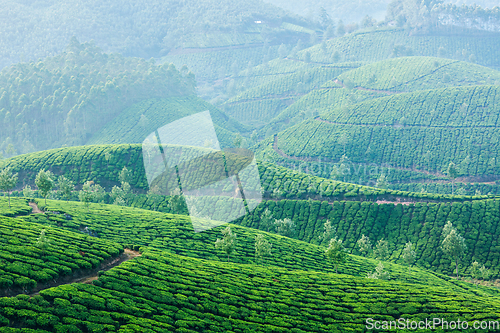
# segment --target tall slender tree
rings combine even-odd
[[[329,240],[329,245],[325,252],[325,253],[327,257],[333,264],[337,274],[338,272],[338,265],[344,263],[347,259],[347,254],[342,243],[342,240],[336,238]]]
[[[75,187],[72,181],[68,179],[63,176],[58,177],[57,186],[60,193],[61,198],[66,199],[68,202],[70,197],[71,199],[71,196],[75,188]]]
[[[458,177],[459,171],[455,164],[456,163],[450,162],[447,168],[446,174],[451,181],[452,185],[452,194],[454,194],[454,183],[456,178]]]
[[[224,251],[227,255],[228,261],[228,263],[230,259],[230,255],[234,252],[236,244],[236,234],[233,233],[230,227],[231,226],[229,226],[222,230],[223,239],[218,238],[215,243],[215,248]]]
[[[411,271],[411,266],[414,262],[416,257],[416,253],[414,249],[413,251],[413,245],[411,242],[407,242],[403,251],[402,257],[404,261],[408,266],[408,273],[412,272]]]
[[[4,168],[0,173],[0,190],[1,190],[7,193],[8,197],[9,210],[11,208],[10,195],[10,191],[16,186],[18,179],[18,175],[17,173],[13,174],[10,168]]]
[[[40,170],[37,175],[35,181],[35,183],[38,189],[40,194],[44,199],[45,204],[46,206],[46,198],[54,186],[54,176],[52,172],[43,170]]]
[[[457,279],[459,274],[458,265],[459,261],[465,252],[466,248],[465,240],[452,225],[449,221],[448,222],[443,229],[443,234],[444,238],[441,245],[443,252],[451,257],[455,260],[456,273]]]
[[[272,246],[270,242],[265,239],[264,235],[260,234],[258,234],[255,239],[255,254],[256,260],[259,258],[262,263],[264,257],[270,255],[271,253],[271,248]]]

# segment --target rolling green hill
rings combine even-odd
[[[325,83],[318,89],[314,89],[281,112],[275,117],[260,131],[261,135],[275,133],[308,118],[312,118],[313,113],[305,114],[304,110],[314,110],[316,114],[322,113],[334,107],[341,107],[384,96],[406,92],[447,87],[490,84],[500,84],[500,72],[489,68],[461,61],[431,57],[414,57],[401,57],[389,59],[359,67],[345,72],[339,75],[335,79]]]
[[[15,189],[20,191],[26,184],[34,188],[36,174],[41,170],[49,170],[57,176],[63,175],[74,182],[78,188],[86,181],[92,181],[102,186],[109,191],[115,185],[119,185],[119,173],[125,166],[131,173],[130,184],[135,191],[142,194],[148,190],[148,185],[144,169],[142,150],[142,145],[135,144],[131,145],[101,145],[61,148],[17,156],[0,162],[0,168],[10,167],[13,172],[19,173],[20,180]],[[478,200],[489,196],[480,196],[476,197],[404,192],[347,183],[318,177],[310,174],[320,174],[325,170],[315,169],[308,169],[308,164],[301,165],[296,171],[284,167],[265,162],[257,161],[262,189],[266,198],[311,199],[332,201],[337,200],[385,200],[451,201]],[[154,197],[141,197],[136,204],[140,207],[152,205]],[[377,176],[381,172],[387,173],[387,168],[377,168],[373,170],[367,169],[362,171]],[[176,152],[176,146],[165,146],[166,150]],[[186,148],[185,153],[189,152],[191,148]],[[153,206],[157,207],[158,203]]]
[[[247,129],[218,110],[210,104],[195,96],[195,84],[193,75],[185,70],[178,72],[173,65],[156,66],[152,61],[147,62],[137,58],[124,58],[118,55],[106,55],[91,44],[80,44],[74,39],[64,54],[36,63],[20,64],[3,71],[0,75],[0,149],[6,157],[18,154],[62,146],[101,143],[140,143],[153,131],[167,123],[195,113],[210,110],[223,146],[231,146],[236,133],[246,133]]]
[[[345,153],[352,163],[383,166],[402,171],[391,175],[393,181],[407,181],[413,177],[444,176],[444,171],[451,161],[459,165],[464,176],[477,177],[488,177],[494,180],[499,171],[497,163],[496,135],[498,100],[498,86],[472,86],[419,91],[394,95],[367,101],[345,107],[335,108],[315,119],[307,120],[278,134],[273,145],[270,139],[260,145],[261,154],[280,159],[312,161],[329,163],[329,172],[336,162],[339,166],[340,157]],[[344,174],[349,180],[362,175],[352,173],[352,168]]]
[[[227,255],[213,246],[224,226],[198,233],[194,233],[192,224],[189,216],[167,214],[134,208],[111,205],[93,204],[88,208],[79,203],[48,200],[47,214],[35,214],[22,216],[21,219],[51,228],[62,228],[68,231],[90,233],[97,237],[135,248],[147,246],[184,256],[214,261],[227,261]],[[299,240],[243,226],[231,225],[233,232],[237,234],[235,253],[230,256],[230,262],[242,264],[264,264],[296,270],[334,273],[336,268],[326,259],[324,252],[325,247]],[[430,270],[415,268],[413,274],[408,275],[408,268],[403,265],[387,262],[383,262],[394,280],[405,281],[413,283],[424,283],[435,286],[443,285],[454,290],[462,290],[472,287],[456,281],[444,275],[433,273],[433,268],[423,256],[433,249],[434,244],[431,241],[427,244],[419,243],[419,247],[426,249],[418,264]],[[339,266],[339,272],[353,276],[364,277],[376,268],[378,260],[350,254],[348,262]],[[272,245],[272,254],[262,259],[255,259],[255,236],[261,233]],[[278,215],[282,206],[295,205],[302,210],[311,204],[311,220],[321,202],[300,202],[286,201],[270,207]],[[297,234],[315,232],[314,239],[319,232],[310,223],[299,221],[297,214],[292,216],[297,222]],[[480,243],[485,249],[477,249],[477,256],[486,256],[486,249],[490,244]],[[492,267],[498,258],[495,254],[490,254],[487,267]],[[434,269],[448,272],[449,261],[443,257],[444,266]],[[391,214],[391,208],[381,205],[382,211]],[[352,234],[345,236],[345,240],[350,246]],[[338,207],[331,210],[331,217],[338,213]],[[399,208],[392,205],[395,211],[394,215],[398,216]],[[65,220],[64,214],[71,216],[72,220]],[[394,247],[405,246],[399,242]],[[356,215],[353,209],[349,214]],[[441,219],[435,224],[442,224]],[[350,206],[346,204],[346,212]],[[490,205],[489,211],[495,207]],[[463,266],[467,268],[466,261]]]
[[[359,89],[374,90],[381,90],[387,93],[397,93],[448,87],[487,84],[500,84],[500,72],[483,66],[462,61],[432,57],[422,57],[415,56],[411,57],[402,57],[394,58],[370,64],[339,75],[338,80],[345,85],[350,85],[355,88]]]
[[[48,284],[53,280],[66,277],[76,276],[83,271],[98,267],[100,263],[110,258],[116,257],[124,251],[121,245],[108,241],[94,238],[75,233],[65,231],[58,228],[44,227],[39,224],[31,223],[1,216],[0,221],[0,250],[0,295],[14,294],[33,290],[38,285]],[[38,242],[42,234],[42,230],[46,230],[44,242]]]
[[[388,239],[392,261],[400,262],[401,251],[408,240],[417,245],[418,263],[422,267],[449,274],[453,268],[439,249],[441,229],[448,219],[456,226],[466,239],[467,245],[470,250],[461,263],[466,270],[473,260],[480,260],[497,272],[495,268],[500,257],[496,257],[496,230],[494,226],[498,202],[495,197],[482,196],[472,197],[415,193],[382,189],[328,180],[261,162],[259,168],[264,200],[250,216],[237,220],[242,226],[268,229],[259,223],[263,209],[269,208],[276,219],[290,218],[297,224],[293,237],[314,244],[321,244],[320,238],[325,220],[330,219],[346,246],[356,252],[355,245],[363,233],[373,240]],[[131,183],[138,192],[147,190],[147,182],[142,168],[141,147],[137,145],[110,145],[66,148],[20,156],[10,160],[10,166],[20,174],[24,184],[32,184],[38,169],[51,169],[58,175],[64,175],[79,184],[91,179],[109,189],[118,182],[118,173],[124,165],[133,171]],[[87,227],[108,239],[126,244],[149,245],[159,248],[174,248],[176,253],[191,256],[197,256],[197,251],[191,250],[184,252],[182,242],[170,243],[165,237],[177,238],[175,229],[190,228],[189,218],[176,216],[175,220],[184,221],[184,226],[177,224],[164,229],[162,219],[155,221],[155,216],[167,216],[156,212],[137,211],[145,217],[136,217],[133,209],[116,206],[96,205],[94,209],[100,217],[94,221],[94,215],[86,216],[84,207],[52,201],[49,211],[62,211],[73,217],[71,221],[60,220],[60,215],[34,215],[25,218],[33,222],[66,227],[76,231]],[[169,205],[171,198],[154,195],[139,195],[129,200],[129,205],[158,211],[181,213]],[[119,228],[125,213],[144,224],[144,233],[132,234]],[[201,212],[212,209],[208,200],[206,208],[200,200],[197,210]],[[22,207],[14,206],[19,215],[26,214]],[[150,233],[149,226],[159,231]],[[112,156],[108,162],[105,155]],[[116,220],[113,215],[121,216]],[[173,222],[171,216],[167,220]]]
[[[267,226],[261,222],[261,214],[268,208],[276,219],[290,218],[295,222],[296,228],[293,237],[310,243],[326,245],[321,237],[324,231],[324,224],[328,219],[336,230],[336,235],[342,239],[344,245],[356,254],[360,254],[356,242],[364,235],[369,237],[373,245],[380,239],[388,240],[389,245],[390,261],[404,264],[401,256],[405,244],[409,241],[416,245],[417,266],[448,275],[453,274],[454,264],[443,252],[440,247],[442,241],[441,232],[447,221],[452,222],[464,238],[467,246],[466,254],[461,261],[462,271],[469,271],[471,263],[475,260],[484,264],[499,274],[498,266],[500,261],[497,222],[500,217],[498,213],[499,205],[498,200],[487,200],[446,203],[395,202],[381,201],[377,202],[359,201],[336,201],[329,203],[325,201],[288,200],[270,201],[264,202],[248,217],[237,222],[244,226],[266,230]]]
[[[495,68],[500,68],[498,44],[500,34],[491,32],[469,31],[457,28],[455,34],[452,28],[445,32],[413,33],[402,28],[388,28],[368,29],[357,31],[339,38],[331,39],[326,42],[326,49],[318,45],[298,52],[298,59],[304,60],[308,52],[312,62],[323,63],[332,63],[336,51],[340,54],[340,61],[362,61],[375,62],[394,57],[407,56],[432,56],[464,61],[470,61],[486,67]]]
[[[10,244],[18,242],[42,228],[49,230],[54,243],[65,245],[64,239],[73,240],[70,246],[82,247],[77,240],[84,240],[96,248],[96,242],[114,241],[123,244],[150,245],[141,249],[142,255],[105,272],[91,285],[78,283],[42,290],[39,296],[30,297],[26,295],[0,299],[0,326],[3,331],[12,332],[22,328],[40,329],[36,333],[58,330],[149,331],[180,329],[187,332],[224,330],[303,331],[361,330],[368,316],[385,320],[393,320],[403,315],[412,318],[423,313],[467,320],[482,319],[498,319],[496,308],[498,293],[494,288],[479,287],[416,268],[409,275],[406,267],[385,262],[386,269],[390,274],[390,281],[365,278],[366,274],[375,268],[377,261],[352,255],[346,263],[340,266],[340,274],[332,274],[333,267],[324,257],[324,248],[288,238],[237,226],[231,226],[238,236],[236,252],[228,263],[225,255],[215,250],[213,244],[221,228],[197,234],[193,233],[189,219],[185,217],[116,206],[91,204],[89,208],[72,202],[48,201],[47,214],[33,214],[16,219],[2,218],[1,230],[8,232]],[[255,236],[259,232],[272,242],[272,254],[257,265],[253,254]],[[75,234],[90,229],[98,238]],[[459,310],[467,305],[474,315],[469,316]],[[23,234],[18,231],[24,226],[30,229]],[[62,213],[71,216],[71,220],[62,219]],[[22,220],[37,221],[37,225]],[[16,251],[11,245],[6,251]],[[50,251],[58,249],[51,244]],[[108,243],[116,249],[116,243]]]
[[[277,73],[270,74],[271,80],[267,78],[266,82],[256,87],[244,91],[240,94],[230,99],[220,106],[223,111],[241,121],[252,124],[254,128],[259,128],[266,124],[283,110],[296,101],[302,96],[313,90],[319,89],[326,82],[336,77],[343,72],[354,68],[357,64],[341,64],[298,70],[290,74],[281,75]]]
[[[183,257],[157,251],[146,250],[143,255],[101,275],[94,285],[75,284],[42,291],[39,296],[31,299],[23,296],[10,299],[0,299],[2,325],[35,328],[41,333],[57,330],[79,331],[84,330],[143,332],[177,331],[186,332],[254,331],[265,332],[330,332],[361,331],[365,328],[367,316],[379,320],[395,320],[402,316],[418,321],[424,316],[472,321],[478,318],[485,320],[498,320],[497,309],[500,305],[495,297],[475,296],[470,293],[449,291],[443,288],[434,288],[404,283],[394,283],[337,275],[213,262]],[[462,312],[463,307],[467,307],[470,311]],[[5,332],[17,332],[13,329]]]
[[[194,96],[183,97],[148,99],[135,104],[121,112],[118,116],[111,120],[98,131],[91,136],[87,143],[91,145],[100,144],[125,144],[142,143],[148,135],[164,125],[186,116],[209,110],[221,147],[231,147],[237,133],[247,133],[249,129],[226,115],[212,105]]]

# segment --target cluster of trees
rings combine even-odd
[[[394,0],[388,6],[386,21],[394,20],[399,27],[405,26],[412,28],[428,28],[439,25],[448,26],[457,26],[467,28],[474,28],[479,30],[496,31],[500,31],[500,10],[496,4],[490,8],[484,8],[477,4],[457,6],[456,4],[446,3],[442,0],[427,0],[423,1],[409,0]]]
[[[90,202],[109,202],[117,205],[124,206],[132,202],[133,196],[129,182],[132,178],[131,173],[125,166],[119,173],[119,178],[121,186],[113,186],[111,192],[107,194],[103,187],[91,181],[85,181],[81,190],[77,192],[78,199],[88,208]],[[47,197],[55,199],[68,200],[75,198],[75,184],[63,175],[57,177],[50,171],[41,170],[36,174],[35,183],[38,191],[38,195],[44,199],[45,207]],[[9,167],[8,167],[0,171],[0,190],[6,192],[9,198],[9,209],[10,207],[10,193],[17,184],[18,180],[18,173],[13,173]],[[34,198],[35,192],[30,185],[26,185],[22,191],[23,196],[27,198]]]

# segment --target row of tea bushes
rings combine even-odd
[[[63,276],[67,276],[90,269],[95,268],[106,259],[118,256],[123,250],[122,246],[113,242],[59,229],[56,227],[46,226],[8,217],[0,216],[0,292],[5,292],[17,290],[22,291],[28,291],[35,288],[38,283],[45,283]]]
[[[32,297],[0,298],[0,325],[58,332],[158,332],[173,331],[189,333],[194,332],[331,332],[361,331],[366,328],[367,318],[390,321],[403,317],[418,321],[426,317],[436,317],[452,320],[459,319],[469,321],[478,320],[499,320],[500,300],[496,297],[484,297],[443,288],[360,278],[350,276],[300,271],[291,271],[280,268],[263,268],[252,265],[228,264],[183,257],[155,250],[145,250],[143,255],[102,274],[93,285],[78,284],[68,285],[41,291],[40,296]]]

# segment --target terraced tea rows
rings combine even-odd
[[[216,239],[220,237],[224,226],[199,233],[194,233],[191,221],[188,216],[166,214],[138,209],[108,205],[91,204],[88,210],[82,205],[57,201],[48,201],[47,211],[59,212],[59,214],[50,213],[29,215],[22,219],[54,228],[60,227],[69,231],[89,233],[98,237],[122,244],[129,248],[138,249],[144,245],[167,251],[178,255],[216,261],[227,261],[227,255],[214,247]],[[255,253],[255,236],[261,233],[272,245],[271,255],[258,260],[258,265],[271,265],[288,269],[322,272],[335,272],[334,266],[326,259],[323,247],[298,240],[241,226],[232,225],[233,232],[237,235],[235,251],[230,257],[230,262],[244,264],[257,264]],[[407,275],[408,267],[386,262],[385,266],[393,279],[437,286],[446,284],[448,288],[469,288],[465,285],[458,284],[448,277],[415,268],[413,274]],[[349,255],[349,260],[338,267],[340,273],[364,277],[376,268],[378,260]],[[72,220],[68,221],[62,218],[63,214],[72,215]],[[307,228],[304,223],[297,228]]]
[[[403,263],[401,255],[405,244],[409,241],[416,245],[416,265],[445,274],[453,274],[454,264],[441,250],[442,230],[447,221],[451,221],[464,238],[467,248],[465,255],[461,260],[462,271],[468,271],[471,263],[476,260],[481,262],[493,270],[496,277],[500,272],[500,245],[498,241],[500,231],[497,227],[497,222],[500,218],[500,202],[496,200],[487,200],[470,202],[438,203],[379,203],[352,201],[336,201],[331,204],[326,202],[310,201],[282,200],[278,201],[264,201],[248,218],[238,220],[242,226],[267,230],[268,226],[260,222],[262,213],[267,207],[272,213],[274,219],[291,218],[295,224],[295,231],[292,237],[314,244],[327,244],[320,238],[324,232],[324,223],[329,220],[346,247],[360,255],[356,242],[364,235],[368,236],[373,244],[382,238],[388,241],[390,257],[391,261]]]
[[[96,267],[106,259],[117,256],[123,252],[123,247],[116,243],[62,230],[55,226],[54,228],[7,217],[0,216],[0,294],[14,294],[32,290],[38,285],[66,276],[75,276],[80,272]]]
[[[403,316],[413,320],[421,320],[422,315],[472,321],[478,318],[485,320],[498,320],[497,309],[500,305],[496,297],[488,298],[444,289],[366,279],[354,278],[350,276],[287,270],[274,267],[271,269],[245,265],[220,263],[182,257],[147,249],[141,257],[128,262],[101,275],[94,285],[76,284],[42,291],[39,298],[20,297],[9,299],[0,299],[0,318],[3,325],[40,329],[37,333],[58,330],[76,331],[80,330],[162,332],[166,331],[195,332],[245,331],[276,332],[343,332],[347,330],[360,331],[365,327],[367,318],[375,318],[379,320],[395,320]],[[463,312],[465,306],[471,311]]]
[[[498,106],[498,86],[472,86],[401,94],[359,103],[347,108],[337,108],[315,120],[308,120],[279,134],[277,143],[277,147],[288,156],[300,158],[320,158],[338,161],[344,152],[353,163],[366,163],[387,164],[393,167],[421,170],[436,173],[442,172],[450,162],[463,165],[463,175],[493,175],[498,173],[497,136],[495,130],[499,117],[494,111]],[[342,136],[349,138],[342,144],[338,143]]]

